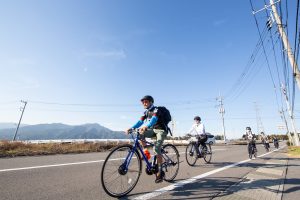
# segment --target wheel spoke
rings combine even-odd
[[[195,150],[195,145],[192,143],[191,143],[187,146],[186,151],[186,159],[187,163],[191,166],[195,165],[195,164],[197,160],[198,159],[197,154]]]
[[[168,181],[172,181],[177,175],[179,168],[179,155],[178,155],[176,147],[170,144],[168,144],[163,147],[164,149],[164,151],[162,151],[167,153],[163,153],[164,163],[163,162],[163,167],[165,174],[165,180]],[[174,164],[175,163],[177,164]]]
[[[122,169],[124,165],[126,159],[128,155],[131,151],[132,147],[131,145],[124,145],[118,147],[111,152],[106,159],[103,165],[102,170],[101,182],[104,189],[110,196],[117,197],[121,197],[129,193],[135,186],[139,178],[141,171],[141,161],[139,156],[137,152],[135,152],[129,163],[128,168],[126,171]]]

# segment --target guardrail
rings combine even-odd
[[[29,144],[38,144],[57,143],[65,144],[70,143],[102,143],[107,145],[108,144],[128,144],[133,143],[133,140],[131,139],[63,139],[59,140],[30,140],[20,141]],[[189,140],[165,140],[164,143],[169,143],[175,145],[187,145],[189,142]],[[216,141],[217,145],[218,144],[222,143],[222,141]],[[151,141],[151,140],[152,139],[148,140]]]
[[[39,144],[56,143],[66,144],[69,143],[99,143],[110,144],[112,143],[117,144],[130,143],[133,141],[130,139],[63,139],[59,140],[32,140],[20,141],[29,144]]]
[[[21,142],[34,144],[38,144],[55,143],[115,143],[119,144],[124,143],[133,143],[133,140],[131,139],[63,139],[61,140],[29,140],[21,141]],[[170,143],[176,145],[182,145],[187,144],[190,142],[186,140],[165,140],[164,143]]]
[[[133,140],[131,139],[63,139],[59,140],[30,140],[20,141],[29,144],[38,144],[57,143],[65,144],[70,143],[101,143],[105,145],[113,144],[115,145],[124,144],[128,144],[133,143]],[[189,140],[165,140],[164,143],[169,143],[175,145],[187,145],[189,142]],[[232,145],[246,145],[247,143],[247,141],[243,141],[238,140],[234,141],[229,141],[225,144]],[[222,140],[216,140],[216,143],[213,145],[224,145],[224,141]],[[261,144],[261,142],[257,142],[257,144]],[[151,141],[151,139],[148,140]]]

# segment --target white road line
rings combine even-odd
[[[104,160],[97,160],[93,161],[78,162],[70,163],[57,164],[47,165],[36,166],[28,167],[16,168],[4,169],[0,169],[0,172],[17,171],[24,170],[34,169],[45,168],[57,167],[73,165],[89,164],[92,163],[100,163],[106,161]],[[221,151],[226,149],[216,149],[212,151]],[[125,158],[117,158],[115,159],[109,159],[112,160],[120,160]],[[184,154],[186,152],[180,152],[180,154]]]
[[[154,191],[150,193],[144,194],[146,195],[141,195],[133,199],[136,200],[145,200],[150,199],[156,197],[165,193],[173,190],[184,185],[189,184],[195,182],[195,181],[211,175],[225,170],[236,166],[247,162],[251,161],[251,159],[247,159],[224,167],[213,170],[185,180],[179,182],[165,187]],[[279,150],[279,149],[277,149],[264,154],[263,154],[257,157],[262,157],[269,154]],[[280,149],[286,147],[284,146],[280,148]]]
[[[104,160],[96,160],[94,161],[80,162],[72,163],[58,164],[48,165],[36,166],[28,167],[20,168],[16,168],[4,169],[0,170],[0,172],[15,171],[23,170],[34,169],[43,168],[58,167],[63,166],[74,165],[87,164],[91,163],[104,162]]]
[[[228,149],[212,149],[213,153],[215,151],[224,151]]]

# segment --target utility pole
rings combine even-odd
[[[21,116],[19,120],[19,122],[14,136],[13,141],[15,141],[19,127],[24,113],[27,103],[27,101],[25,101],[21,100],[21,103],[24,103],[24,107],[21,107],[20,110],[22,111]]]
[[[226,145],[226,141],[225,128],[224,118],[225,110],[223,106],[224,105],[223,102],[223,96],[222,98],[221,94],[218,95],[220,96],[215,99],[218,101],[219,101],[219,107],[220,105],[219,112],[221,115],[222,120],[223,134],[224,142]]]
[[[296,130],[294,117],[292,112],[290,106],[288,99],[287,92],[286,94],[286,89],[282,83],[282,86],[281,87],[283,95],[285,96],[285,100],[287,105],[288,112],[291,120],[291,123],[294,134],[294,142],[295,146],[300,146],[299,142],[299,138],[297,130]]]
[[[279,16],[277,12],[276,5],[276,4],[280,2],[281,0],[274,2],[274,0],[270,0],[270,5],[266,5],[261,9],[257,11],[253,11],[252,13],[255,14],[261,11],[270,7],[271,7],[273,15],[274,15],[274,21],[276,22],[279,34],[280,34],[284,48],[287,53],[288,58],[293,71],[293,77],[295,80],[297,84],[299,89],[300,89],[300,72],[296,61],[289,43],[288,38],[285,32],[284,27]],[[284,93],[286,102],[287,103],[288,111],[289,114],[291,119],[292,128],[294,132],[295,145],[299,147],[299,137],[295,127],[295,124],[293,114],[291,111],[289,102],[288,101],[288,97],[287,97],[285,88],[282,87],[282,92]],[[269,28],[271,26],[271,22],[269,21],[267,25],[268,25]]]
[[[287,53],[288,58],[293,71],[293,75],[297,83],[299,90],[300,88],[300,72],[298,68],[297,62],[295,60],[295,56],[294,56],[288,40],[288,38],[284,30],[284,28],[280,18],[277,12],[275,2],[274,4],[274,0],[270,0],[270,5],[272,9],[276,23],[277,23],[278,30],[280,35],[281,36],[284,47]],[[280,2],[281,1],[277,1],[276,3]]]
[[[265,132],[264,129],[261,119],[258,106],[256,102],[254,102],[254,105],[256,113],[257,127],[257,135],[261,133],[261,132]]]
[[[295,78],[297,84],[299,89],[300,89],[300,72],[298,68],[297,62],[295,61],[295,57],[293,54],[291,47],[289,43],[288,38],[285,32],[284,27],[279,16],[277,12],[276,5],[276,4],[280,2],[281,0],[274,2],[274,0],[270,0],[270,5],[265,5],[264,8],[261,9],[257,11],[254,11],[251,13],[255,14],[270,7],[271,7],[273,15],[274,15],[274,20],[273,17],[271,17],[272,21],[275,20],[275,21],[277,25],[278,31],[281,37],[283,44],[284,47],[287,53],[288,58],[293,71],[293,78]],[[272,25],[270,20],[268,20],[267,25],[269,29]]]
[[[176,124],[174,119],[172,116],[171,125],[172,129],[171,127],[172,136],[170,137],[175,137],[175,132]]]
[[[280,116],[282,120],[285,124],[286,129],[290,144],[293,145],[294,145],[294,142],[289,130],[289,129],[285,115],[285,113],[283,109],[280,111],[279,110]]]

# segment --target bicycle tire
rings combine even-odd
[[[252,159],[252,153],[250,153],[249,156],[250,159]]]
[[[202,147],[202,152],[204,152],[203,157],[203,158],[206,163],[210,163],[210,162],[212,158],[212,154],[211,145],[210,144],[206,144],[207,149],[205,152],[203,146]]]
[[[195,148],[197,148],[195,144],[191,142],[192,143],[190,143],[187,145],[185,154],[186,160],[188,164],[188,165],[193,166],[194,166],[198,158],[198,156],[196,152]]]
[[[162,165],[162,170],[164,171],[165,175],[164,180],[168,182],[172,181],[177,176],[179,169],[179,153],[177,149],[174,145],[170,144],[165,144],[167,145],[163,145],[162,150],[162,156],[164,160],[163,164]]]
[[[101,180],[102,186],[104,190],[109,196],[116,197],[122,197],[126,195],[133,190],[137,183],[141,174],[142,170],[142,164],[140,155],[136,149],[129,164],[127,173],[123,174],[121,173],[125,171],[120,170],[127,156],[132,150],[132,145],[126,144],[127,145],[122,145],[115,148],[109,153],[104,162],[102,167],[101,174]],[[129,187],[128,188],[124,187],[117,187],[117,184],[122,183],[123,185],[124,181]],[[135,172],[137,175],[133,176],[134,180],[128,177],[130,172]],[[133,166],[133,162],[137,164],[137,169]],[[120,156],[117,152],[124,153],[122,154],[126,156]],[[110,171],[117,172],[114,174],[109,174]],[[114,163],[112,167],[109,166],[110,163]],[[108,181],[114,177],[113,181],[108,182]],[[117,191],[120,188],[125,191]],[[116,187],[116,190],[115,192],[113,187]],[[118,176],[115,178],[116,174]]]

